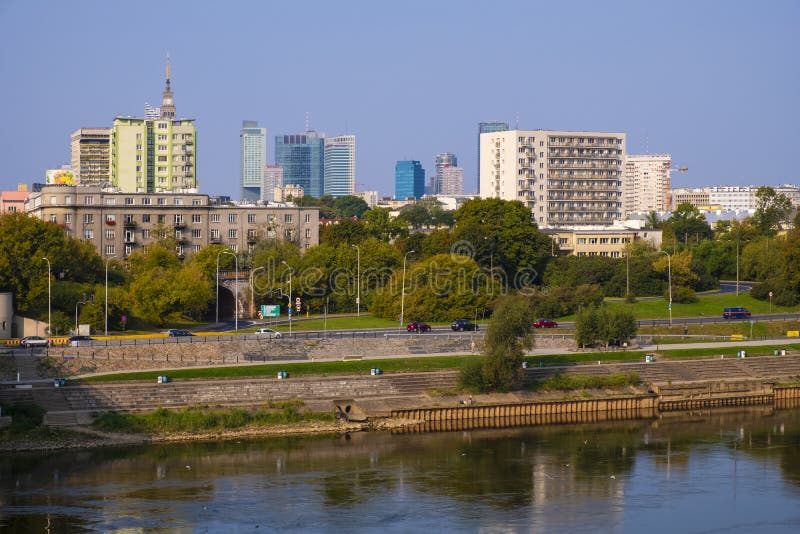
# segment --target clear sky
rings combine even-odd
[[[502,1],[252,1],[68,1],[0,0],[0,99],[2,111],[0,190],[44,180],[44,170],[69,163],[69,135],[79,127],[110,126],[116,115],[142,116],[144,102],[160,105],[166,52],[172,58],[172,83],[178,115],[198,120],[198,179],[201,192],[239,197],[239,130],[243,119],[257,120],[267,131],[268,164],[274,162],[274,135],[302,132],[309,111],[312,129],[331,135],[347,132],[357,135],[357,188],[391,194],[396,159],[419,159],[430,175],[436,152],[454,152],[464,170],[467,193],[475,186],[478,121],[503,120],[524,129],[598,130],[627,133],[629,153],[671,153],[674,166],[689,166],[688,173],[674,175],[673,186],[800,183],[795,158],[800,143],[798,101],[800,81],[800,2],[796,1]]]

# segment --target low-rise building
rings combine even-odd
[[[164,237],[173,237],[176,243],[176,253],[183,257],[212,244],[226,245],[235,251],[250,250],[259,241],[265,239],[287,240],[295,242],[303,250],[319,243],[319,208],[257,203],[246,204],[222,203],[204,194],[192,193],[166,192],[153,194],[120,192],[116,189],[87,186],[44,185],[39,192],[32,193],[25,202],[25,212],[40,219],[57,224],[73,237],[91,242],[102,256],[124,258],[135,250]]]
[[[24,212],[24,207],[25,201],[31,193],[25,184],[18,184],[18,187],[16,191],[4,191],[0,192],[0,213],[20,212]]]
[[[625,257],[624,250],[627,244],[639,240],[647,241],[656,248],[661,247],[662,235],[661,230],[627,228],[623,227],[598,227],[544,230],[547,234],[551,236],[561,253],[566,255],[585,256],[601,256],[617,258]]]

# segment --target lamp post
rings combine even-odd
[[[51,265],[49,259],[43,256],[42,260],[47,262],[48,270],[48,329],[47,336],[50,337],[52,329],[51,320]]]
[[[235,263],[235,308],[234,312],[235,318],[235,329],[238,333],[238,258],[231,250],[222,250],[217,254],[216,273],[216,322],[219,323],[219,262],[221,254],[228,254],[234,257]]]
[[[104,335],[108,337],[108,267],[109,263],[113,257],[108,257],[105,262],[105,306]]]
[[[254,287],[255,273],[261,270],[265,270],[265,266],[261,266],[251,270],[250,276],[251,308],[251,317],[254,317],[256,314],[256,309],[254,297]]]
[[[672,326],[672,302],[671,279],[671,258],[670,254],[663,250],[660,251],[667,255],[668,261],[668,296],[669,300],[668,304],[669,316],[669,325]]]
[[[416,251],[412,250],[405,253],[403,261],[402,289],[401,294],[401,304],[400,325],[400,329],[402,329],[404,320],[404,302],[405,284],[406,264],[406,260],[408,255]]]
[[[357,316],[361,317],[360,316],[360,247],[357,245],[352,245],[357,251],[357,295],[356,299],[357,309]]]
[[[288,305],[289,327],[289,333],[291,336],[292,330],[292,277],[293,269],[284,259],[280,262],[288,267],[289,271],[289,288]]]
[[[75,314],[75,333],[77,336],[78,332],[78,309],[80,304],[86,304],[86,301],[79,301],[76,303]]]

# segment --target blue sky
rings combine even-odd
[[[689,172],[674,176],[674,186],[729,184],[800,183],[793,155],[800,143],[798,102],[800,1],[743,2],[703,1],[638,2],[502,1],[305,2],[73,1],[0,0],[0,95],[5,125],[0,131],[3,160],[0,189],[14,189],[17,182],[43,181],[44,171],[69,162],[69,135],[78,127],[109,126],[116,115],[142,116],[144,101],[160,104],[166,52],[172,57],[172,81],[178,115],[198,120],[198,178],[201,192],[239,197],[239,131],[242,119],[255,119],[268,130],[268,163],[274,162],[274,135],[302,132],[309,111],[312,128],[330,135],[348,132],[357,135],[357,188],[392,193],[395,160],[418,159],[430,174],[436,152],[455,152],[464,171],[467,193],[475,184],[478,121],[503,119],[524,129],[598,130],[627,132],[628,153],[670,153],[676,166],[689,166]]]

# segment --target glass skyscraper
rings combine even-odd
[[[480,194],[480,185],[481,181],[480,170],[481,165],[480,160],[481,151],[480,146],[480,134],[485,133],[504,131],[508,131],[509,127],[508,123],[499,121],[489,121],[487,122],[479,122],[478,148],[477,149],[477,164],[476,168],[477,179],[476,194]]]
[[[435,175],[432,184],[432,195],[438,195],[443,193],[443,177],[444,169],[450,167],[458,167],[457,158],[453,153],[445,153],[437,154],[435,158]]]
[[[266,129],[258,127],[257,121],[250,121],[244,120],[240,134],[240,185],[241,189],[240,200],[252,201],[260,200],[264,169],[266,163]]]
[[[300,134],[276,136],[275,164],[283,168],[283,185],[298,185],[302,186],[306,195],[320,197],[324,192],[324,136],[312,131],[308,131]]]
[[[406,160],[402,161],[397,161],[395,169],[395,200],[402,200],[413,197],[417,199],[423,197],[425,186],[425,172],[419,161],[413,160]]]
[[[325,139],[324,158],[324,193],[336,197],[355,194],[355,147],[356,141],[354,135],[341,135]]]

